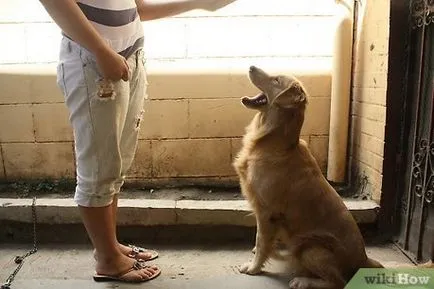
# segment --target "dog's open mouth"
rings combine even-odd
[[[246,106],[246,107],[255,108],[260,107],[267,104],[268,103],[268,99],[266,95],[263,93],[261,93],[257,95],[252,97],[248,97],[246,96],[241,99],[242,104]]]

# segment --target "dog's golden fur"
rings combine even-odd
[[[253,98],[243,97],[242,102],[246,107],[259,110],[248,127],[244,136],[242,148],[233,164],[239,177],[242,193],[250,204],[257,220],[257,232],[254,259],[241,267],[240,272],[251,274],[260,273],[263,264],[270,256],[275,255],[273,246],[278,236],[283,239],[289,251],[288,260],[293,266],[295,277],[290,284],[291,288],[342,288],[360,267],[383,267],[379,263],[368,258],[365,252],[365,245],[361,234],[355,221],[340,197],[324,177],[316,161],[305,142],[300,139],[300,132],[303,124],[307,98],[306,92],[299,80],[293,77],[281,76],[270,76],[259,68],[251,67],[249,75],[252,82],[263,93]]]

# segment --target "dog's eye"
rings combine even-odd
[[[278,84],[279,84],[279,79],[278,78],[274,78],[273,81],[273,83]]]

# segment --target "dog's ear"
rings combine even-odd
[[[279,106],[283,108],[291,108],[299,106],[301,104],[305,104],[306,102],[306,93],[303,87],[296,80],[290,87],[283,91],[275,98],[274,103]]]

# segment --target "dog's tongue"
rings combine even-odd
[[[267,98],[264,93],[261,93],[257,95],[252,97],[248,97],[246,96],[241,99],[241,102],[246,106],[258,106],[263,105],[267,103]]]

